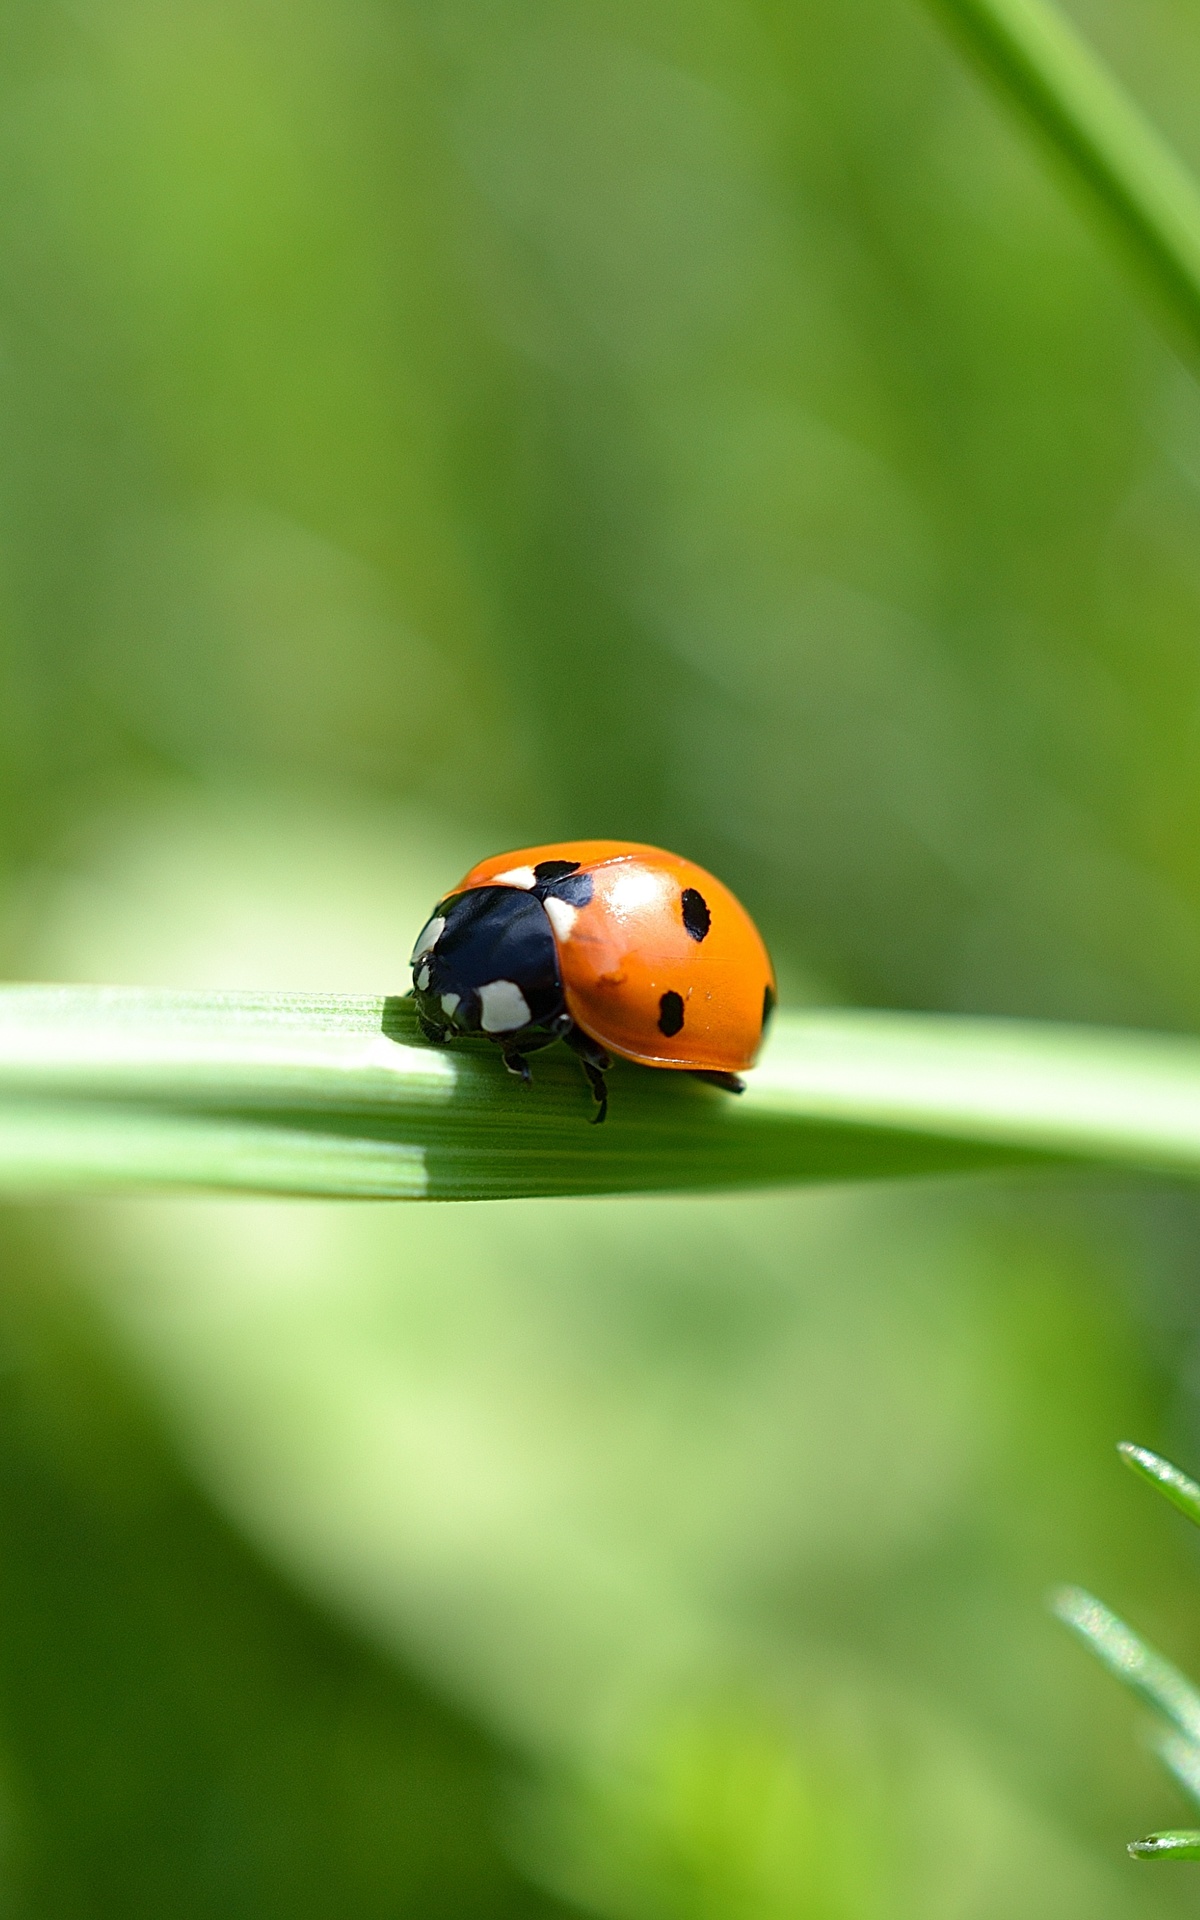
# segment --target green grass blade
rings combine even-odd
[[[1059,1619],[1071,1628],[1122,1683],[1163,1716],[1193,1745],[1200,1745],[1200,1694],[1184,1675],[1098,1600],[1079,1588],[1064,1588],[1053,1597],[1052,1606]]]
[[[590,1101],[576,1062],[560,1047],[536,1058],[531,1092],[512,1080],[487,1042],[437,1049],[421,1042],[408,1001],[303,995],[177,993],[97,988],[0,988],[0,1189],[21,1192],[118,1185],[197,1185],[301,1193],[447,1198],[731,1188],[787,1182],[869,1178],[1032,1163],[1077,1162],[1200,1174],[1200,1043],[1188,1039],[940,1017],[846,1011],[784,1015],[744,1097],[735,1099],[683,1076],[616,1063],[608,1124],[589,1126]]]
[[[933,0],[937,7],[1038,127],[1145,264],[1193,343],[1200,346],[1200,191],[1188,170],[1063,15],[1044,0]]]
[[[1159,1732],[1153,1741],[1154,1749],[1164,1764],[1191,1798],[1200,1804],[1200,1746],[1174,1732],[1164,1730]]]
[[[1152,1834],[1129,1844],[1128,1851],[1135,1859],[1155,1859],[1168,1858],[1180,1860],[1200,1860],[1200,1832],[1192,1830],[1168,1830]]]
[[[1118,1445],[1119,1454],[1131,1470],[1150,1483],[1191,1520],[1200,1526],[1200,1485],[1165,1459],[1142,1447],[1126,1442]]]

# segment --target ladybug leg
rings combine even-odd
[[[607,1097],[607,1089],[604,1071],[581,1055],[581,1065],[591,1088],[593,1099],[596,1104],[596,1110],[591,1117],[590,1124],[600,1124],[606,1119],[608,1102]]]
[[[732,1094],[742,1094],[745,1090],[745,1083],[737,1074],[716,1070],[691,1070],[691,1076],[706,1083],[717,1087]]]
[[[517,1048],[506,1048],[503,1054],[503,1062],[508,1072],[519,1078],[525,1087],[531,1087],[533,1083],[529,1065],[523,1054]]]
[[[578,1055],[598,1110],[591,1117],[591,1124],[600,1124],[605,1120],[607,1112],[607,1090],[605,1074],[611,1063],[610,1057],[602,1046],[575,1025],[562,1036],[566,1043]]]
[[[436,1044],[444,1044],[447,1038],[447,1030],[437,1026],[422,1015],[418,1013],[418,1024],[421,1032],[425,1039]]]

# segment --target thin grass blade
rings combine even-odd
[[[1166,1730],[1158,1730],[1152,1742],[1155,1752],[1185,1791],[1195,1802],[1200,1803],[1200,1747],[1177,1733]]]
[[[1128,1442],[1118,1444],[1118,1453],[1131,1470],[1151,1484],[1194,1523],[1200,1526],[1200,1485],[1168,1461],[1149,1450]]]
[[[1200,1859],[1200,1831],[1188,1830],[1165,1830],[1130,1843],[1127,1850],[1132,1857],[1142,1860],[1157,1859],[1195,1860]]]
[[[1200,1746],[1200,1694],[1184,1675],[1103,1604],[1080,1588],[1064,1588],[1052,1597],[1052,1607],[1058,1618],[1072,1629],[1111,1672],[1136,1695],[1162,1715],[1192,1744]]]
[[[536,1057],[534,1088],[520,1088],[485,1041],[440,1049],[421,1041],[409,1001],[282,994],[193,994],[98,988],[0,987],[0,1189],[19,1194],[87,1187],[186,1185],[364,1197],[494,1198],[518,1195],[703,1190],[1041,1165],[1092,1164],[1200,1175],[1200,1045],[1192,1039],[930,1016],[840,1011],[784,1015],[742,1099],[699,1084],[689,1076],[616,1063],[607,1125],[590,1126],[591,1100],[574,1059],[559,1047]]]
[[[1200,191],[1191,173],[1063,14],[1045,0],[932,0],[937,9],[1038,129],[1142,262],[1194,348],[1200,348]]]

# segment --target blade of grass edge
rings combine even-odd
[[[1189,170],[1071,24],[1048,0],[929,0],[931,4],[1039,130],[1150,273],[1193,351],[1200,354],[1200,189]]]

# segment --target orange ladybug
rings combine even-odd
[[[437,906],[417,940],[411,961],[419,1025],[427,1038],[440,1043],[455,1034],[484,1034],[500,1045],[508,1070],[530,1083],[527,1055],[562,1038],[580,1057],[597,1105],[595,1121],[604,1119],[607,1103],[604,1075],[612,1052],[649,1066],[692,1072],[731,1091],[743,1091],[738,1071],[752,1065],[776,999],[775,976],[764,943],[746,911],[723,884],[694,863],[654,847],[619,841],[591,840],[537,847],[495,856],[477,864]]]

